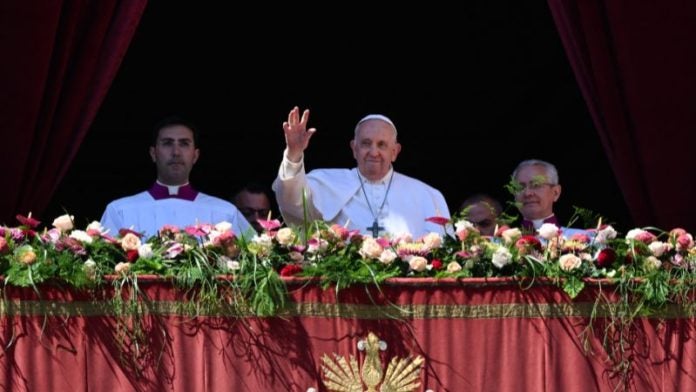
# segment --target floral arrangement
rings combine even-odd
[[[594,228],[567,235],[564,230],[551,224],[545,224],[534,234],[505,226],[499,227],[493,237],[482,236],[471,222],[457,217],[452,220],[436,217],[428,219],[443,226],[445,234],[431,233],[415,239],[408,235],[373,238],[339,226],[317,221],[302,228],[283,227],[277,219],[260,221],[266,232],[249,236],[240,236],[233,232],[229,223],[199,224],[183,228],[164,226],[158,235],[148,239],[131,230],[123,229],[118,233],[109,233],[97,222],[92,222],[83,230],[75,228],[73,216],[64,215],[54,220],[51,227],[38,231],[39,222],[29,216],[16,216],[20,224],[15,227],[0,227],[0,275],[4,275],[5,284],[28,287],[50,280],[58,280],[78,288],[94,288],[106,283],[105,276],[114,276],[120,284],[144,274],[170,278],[185,289],[196,288],[195,296],[218,307],[219,290],[232,289],[242,301],[237,304],[257,314],[272,315],[284,306],[285,288],[280,276],[320,277],[322,284],[344,288],[356,283],[377,284],[393,276],[452,278],[508,276],[532,279],[544,277],[553,279],[573,298],[582,290],[587,278],[606,279],[610,282],[630,284],[631,294],[643,304],[658,307],[670,301],[677,302],[696,288],[696,248],[692,235],[680,228],[666,232],[651,228],[630,230],[622,239],[611,226],[599,224]],[[231,275],[233,279],[220,279],[220,275]]]
[[[658,310],[668,303],[680,304],[692,318],[696,313],[696,247],[692,235],[679,228],[667,232],[654,228],[636,228],[621,236],[612,226],[599,223],[591,229],[570,231],[547,223],[534,234],[505,226],[497,228],[494,236],[483,236],[473,224],[465,219],[433,217],[428,220],[443,226],[444,235],[432,232],[418,239],[408,235],[374,238],[346,228],[317,221],[300,228],[285,227],[277,220],[261,220],[264,233],[241,235],[233,232],[229,223],[199,224],[183,228],[163,226],[157,236],[146,239],[133,230],[125,229],[110,234],[97,221],[77,230],[72,216],[64,215],[54,220],[51,228],[38,229],[40,223],[29,215],[17,217],[19,225],[15,227],[0,226],[0,272],[6,285],[32,287],[40,295],[39,284],[52,281],[67,284],[77,289],[96,290],[111,282],[115,290],[112,299],[119,322],[116,335],[125,352],[134,352],[131,365],[138,366],[140,349],[130,350],[148,344],[139,319],[143,316],[138,300],[146,300],[138,290],[137,276],[156,275],[173,280],[187,295],[188,314],[210,310],[232,314],[276,315],[285,305],[287,290],[281,277],[293,276],[315,278],[324,286],[332,285],[339,289],[355,284],[378,284],[391,277],[465,278],[470,277],[519,277],[523,288],[532,285],[540,278],[553,281],[574,299],[592,279],[612,284],[619,302],[606,302],[597,296],[595,310],[600,303],[610,310],[602,341],[616,371],[626,381],[631,371],[631,331],[634,317]],[[589,338],[597,326],[594,311],[583,335]]]

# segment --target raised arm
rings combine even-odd
[[[278,205],[286,223],[291,224],[299,224],[303,222],[304,216],[304,210],[303,195],[306,196],[308,218],[312,220],[321,218],[321,214],[313,204],[311,189],[307,185],[303,160],[303,154],[308,145],[309,140],[316,130],[315,128],[306,129],[309,116],[309,110],[304,110],[301,117],[299,108],[295,107],[288,113],[288,120],[282,124],[286,141],[286,149],[283,160],[280,166],[278,176],[274,182],[273,187]]]
[[[285,136],[287,152],[287,158],[292,162],[300,162],[303,156],[303,152],[307,147],[310,139],[316,130],[315,128],[307,129],[307,124],[309,117],[310,111],[306,108],[300,117],[300,109],[296,106],[289,112],[287,121],[283,123],[283,128]]]

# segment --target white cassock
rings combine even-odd
[[[231,223],[233,232],[238,236],[254,232],[248,222],[233,204],[219,198],[198,192],[192,200],[177,198],[168,198],[156,199],[148,190],[138,194],[118,199],[108,204],[101,220],[102,227],[110,230],[109,235],[116,236],[121,228],[132,228],[137,232],[144,233],[144,239],[157,234],[163,225],[174,225],[182,229],[187,226],[199,223],[217,224],[223,221]]]
[[[348,223],[348,228],[360,230],[363,234],[372,234],[371,227],[376,219],[381,228],[380,235],[388,234],[394,236],[408,233],[417,238],[430,232],[444,233],[444,228],[440,225],[425,221],[426,218],[439,216],[450,219],[449,210],[442,194],[434,188],[418,180],[390,170],[384,178],[376,182],[369,182],[363,178],[364,192],[362,188],[357,168],[349,169],[316,169],[305,175],[303,162],[293,163],[284,156],[278,175],[273,184],[280,210],[287,224],[298,225],[304,222],[303,189],[305,189],[309,221],[318,219],[341,225]],[[394,178],[389,186],[392,174]]]

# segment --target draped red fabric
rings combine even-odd
[[[696,198],[696,155],[693,150],[696,140],[696,52],[692,49],[696,36],[696,3],[687,1],[669,2],[602,1],[547,0],[576,78],[635,223],[639,225],[656,225],[664,229],[683,227],[693,231],[696,227],[696,209],[692,206]]]
[[[143,0],[108,1],[54,1],[38,4],[21,1],[7,1],[0,4],[0,76],[0,166],[2,170],[3,192],[0,192],[0,222],[12,223],[15,213],[41,212],[46,206],[74,157],[114,78],[137,27],[147,2]]]
[[[200,308],[198,317],[178,315],[186,303],[185,295],[168,281],[140,279],[144,317],[114,317],[116,307],[82,293],[41,286],[41,298],[31,289],[7,288],[0,312],[0,390],[25,391],[268,391],[307,391],[311,386],[325,392],[322,382],[322,356],[353,356],[361,363],[366,355],[356,345],[371,331],[387,344],[379,359],[383,368],[392,358],[422,355],[425,359],[419,391],[623,391],[614,363],[602,343],[617,337],[617,326],[600,316],[590,324],[589,318],[599,286],[587,287],[581,296],[572,301],[556,286],[540,285],[525,289],[512,279],[468,279],[464,280],[396,279],[377,287],[356,287],[338,292],[302,282],[291,285],[289,311],[281,317],[258,318],[236,314],[207,314]],[[631,359],[625,391],[696,391],[696,319],[672,313],[664,318],[635,318],[630,331],[612,345]],[[140,326],[140,345],[132,344],[138,330],[132,327]],[[604,287],[603,294],[614,300],[611,288]]]

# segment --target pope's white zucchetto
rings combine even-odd
[[[394,129],[395,137],[398,133],[395,125],[391,119],[384,115],[378,114],[369,114],[364,117],[357,122],[355,129],[356,133],[358,128],[362,123],[363,123],[367,121],[374,120],[380,120],[389,124]]]

